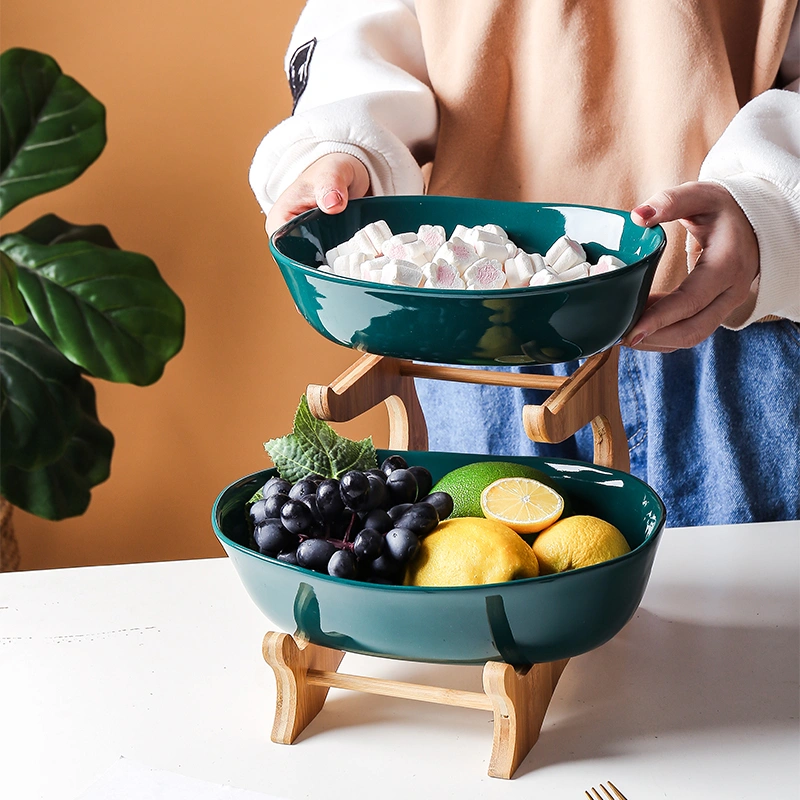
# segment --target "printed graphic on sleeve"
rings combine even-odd
[[[289,83],[293,101],[292,114],[308,83],[309,69],[310,62],[317,42],[316,38],[312,38],[311,40],[298,47],[292,56],[289,64],[288,75]]]

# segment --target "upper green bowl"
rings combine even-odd
[[[369,197],[350,202],[343,213],[328,216],[317,209],[303,213],[280,228],[270,239],[270,248],[299,311],[318,332],[337,343],[374,354],[439,363],[474,365],[497,365],[559,363],[601,352],[617,343],[631,328],[643,311],[658,263],[667,243],[662,227],[644,228],[635,225],[627,212],[588,206],[497,201],[456,197],[428,196]],[[442,225],[448,237],[457,224],[469,226],[497,223],[524,251],[544,253],[556,239],[565,234],[582,244],[592,262],[605,252],[621,258],[627,266],[611,272],[563,284],[534,287],[482,291],[411,288],[360,281],[317,271],[327,251],[345,241],[368,223],[384,219],[394,233],[415,231],[423,224]]]
[[[587,652],[612,638],[634,614],[643,596],[665,521],[665,508],[656,493],[646,484],[625,472],[569,460],[520,457],[511,459],[538,468],[554,479],[569,496],[573,512],[595,514],[620,528],[632,551],[611,561],[563,573],[494,584],[458,587],[385,586],[331,577],[273,559],[250,548],[246,503],[276,470],[266,470],[240,479],[223,490],[213,505],[212,518],[214,530],[254,602],[278,629],[297,634],[316,644],[347,651],[410,660],[450,663],[483,663],[488,660],[501,660],[517,665],[551,661]],[[475,461],[494,460],[498,457],[434,452],[402,453],[409,463],[429,468],[435,481],[453,469]],[[377,452],[379,462],[391,453],[382,450]]]

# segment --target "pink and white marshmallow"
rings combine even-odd
[[[343,277],[356,278],[360,278],[361,274],[360,265],[367,260],[368,256],[362,252],[354,252],[344,255],[340,255],[334,260],[333,269],[334,273]]]
[[[431,255],[425,242],[418,238],[416,234],[410,233],[406,234],[399,234],[392,237],[383,244],[383,255],[395,260],[409,261],[415,264],[420,268],[430,261]]]
[[[478,256],[473,246],[454,236],[449,240],[443,244],[441,248],[435,253],[433,260],[436,261],[443,260],[457,268],[460,274],[463,275],[466,269],[476,261],[478,260]]]
[[[483,258],[473,263],[464,273],[464,279],[467,285],[467,289],[479,290],[503,288],[506,284],[506,276],[501,262],[495,259]]]
[[[544,269],[534,274],[530,281],[529,286],[540,286],[552,284],[556,284],[561,282],[558,277],[546,269]]]
[[[558,276],[559,280],[563,282],[584,278],[589,276],[590,263],[584,262],[562,272]]]
[[[599,258],[596,264],[590,266],[589,271],[589,275],[597,275],[612,271],[621,267],[626,266],[624,262],[618,258],[610,254],[606,254],[599,257]]]
[[[545,269],[544,261],[541,255],[537,254],[528,254],[521,251],[515,256],[506,260],[504,266],[508,286],[512,288],[518,288],[530,285],[531,279],[537,271]]]
[[[431,254],[436,253],[441,246],[445,243],[446,239],[445,231],[443,227],[439,225],[426,225],[424,224],[419,227],[417,234],[418,238],[424,242]]]
[[[466,284],[459,272],[457,268],[443,260],[439,260],[428,264],[423,267],[422,272],[426,280],[424,286],[432,288],[461,289],[466,288]]]

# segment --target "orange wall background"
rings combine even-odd
[[[161,381],[144,388],[95,381],[100,420],[116,437],[110,480],[95,488],[86,514],[54,524],[16,510],[13,516],[24,569],[222,556],[209,520],[215,495],[234,479],[271,465],[262,443],[290,432],[294,411],[308,383],[328,383],[355,360],[356,353],[324,340],[298,315],[268,249],[263,216],[246,182],[249,163],[261,136],[291,112],[291,98],[283,71],[283,58],[302,0],[235,0],[225,3],[206,0],[141,0],[131,3],[85,0],[3,0],[0,48],[23,47],[47,53],[107,107],[108,144],[98,160],[71,185],[26,202],[4,217],[2,232],[13,232],[44,213],[55,213],[74,224],[104,223],[122,248],[148,254],[186,305],[187,323],[184,349],[168,364]],[[378,447],[386,446],[388,428],[383,408],[335,428],[352,439],[372,435]]]

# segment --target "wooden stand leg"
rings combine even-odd
[[[523,421],[527,435],[535,441],[548,442],[561,442],[591,422],[594,436],[594,463],[629,472],[630,465],[628,445],[620,410],[618,390],[618,372],[619,348],[615,347],[588,359],[542,404],[525,406],[523,413]]]
[[[486,662],[483,672],[483,692],[464,691],[347,674],[336,672],[345,653],[297,640],[287,633],[267,632],[263,642],[263,655],[276,675],[277,689],[276,713],[271,738],[276,743],[291,744],[321,710],[331,687],[446,705],[492,711],[494,715],[493,743],[488,774],[492,777],[510,779],[538,739],[546,712],[560,676],[568,663],[568,659],[519,670],[503,662]]]
[[[344,656],[343,652],[296,640],[291,634],[270,632],[265,635],[262,648],[263,656],[275,673],[277,688],[276,711],[271,737],[274,743],[291,744],[321,710],[327,697],[329,686],[311,685],[308,680],[308,671],[314,669],[335,672]]]
[[[516,671],[511,665],[498,662],[488,662],[484,667],[483,682],[485,693],[491,699],[494,715],[494,730],[492,751],[488,773],[491,777],[510,779],[538,739],[545,715],[559,679],[569,660],[534,665],[522,673]]]

